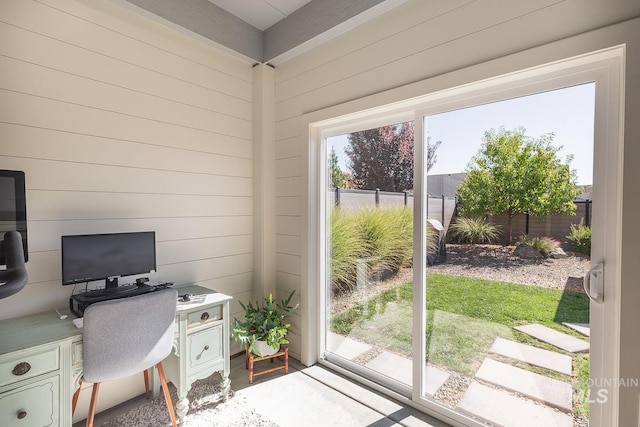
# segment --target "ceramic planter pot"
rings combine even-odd
[[[274,354],[278,352],[279,348],[275,349],[267,344],[267,342],[263,340],[257,340],[254,342],[254,346],[259,356],[269,356]]]

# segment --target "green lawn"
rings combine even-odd
[[[427,309],[426,342],[427,361],[432,364],[473,376],[488,352],[489,348],[497,336],[557,351],[554,347],[539,342],[512,328],[517,325],[537,323],[578,336],[575,332],[563,326],[562,322],[589,323],[589,301],[587,296],[581,293],[457,276],[428,274],[426,290]],[[362,304],[337,314],[332,319],[332,330],[339,334],[353,337],[410,357],[412,341],[412,283],[406,283],[383,293]],[[555,372],[528,368],[573,383],[578,389],[588,382],[588,356],[573,356],[577,377],[569,379]],[[585,407],[576,407],[576,411],[583,412]]]

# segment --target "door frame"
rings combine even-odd
[[[307,162],[303,171],[303,185],[308,198],[301,214],[307,218],[307,226],[302,235],[307,255],[302,257],[303,283],[303,301],[308,309],[303,317],[302,363],[309,364],[320,362],[357,379],[362,379],[324,359],[324,308],[327,302],[324,293],[326,252],[323,228],[326,223],[325,180],[320,178],[327,158],[322,152],[327,136],[349,129],[357,122],[364,130],[370,123],[387,122],[388,117],[404,116],[411,110],[416,120],[416,161],[421,164],[424,156],[421,117],[425,114],[433,114],[588,82],[596,82],[595,145],[601,148],[594,157],[594,199],[599,198],[598,207],[594,206],[593,223],[607,224],[607,228],[595,233],[593,239],[603,245],[592,245],[592,264],[603,261],[606,265],[605,302],[601,305],[591,304],[592,337],[591,378],[618,378],[620,343],[620,302],[622,229],[622,183],[624,64],[624,45],[609,48],[437,91],[429,92],[429,84],[421,85],[423,95],[410,97],[406,87],[371,96],[305,115],[303,121],[304,133],[308,135]],[[475,425],[469,419],[423,398],[420,376],[425,346],[414,342],[414,366],[413,391],[410,400],[396,393],[390,393],[378,384],[364,380],[366,384],[405,402],[435,415],[454,425]],[[591,403],[590,420],[593,426],[618,425],[618,389],[613,385],[607,391],[607,402]],[[414,294],[414,318],[414,329],[424,336],[425,319],[424,302],[424,286],[415,286]],[[419,221],[414,232],[414,243],[423,232],[425,210],[422,192],[416,191],[414,202],[414,221]],[[414,283],[424,283],[426,258],[419,250],[414,255]],[[426,189],[426,173],[417,165],[413,184]],[[460,71],[470,80],[466,73],[475,66]]]

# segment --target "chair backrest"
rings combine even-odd
[[[175,316],[178,292],[174,289],[164,289],[142,295],[94,303],[85,310],[83,324],[83,373],[85,382],[102,382],[124,377],[141,372],[160,362],[170,354],[173,345]]]

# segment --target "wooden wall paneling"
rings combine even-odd
[[[300,236],[280,235],[276,243],[276,252],[279,253],[291,255],[298,255],[301,242]]]
[[[252,271],[253,259],[253,254],[241,254],[215,258],[200,259],[184,262],[165,264],[158,265],[158,276],[172,278],[178,284],[182,284],[193,283],[198,284],[203,281],[231,276],[242,273],[249,273]]]
[[[251,72],[244,61],[232,59],[228,54],[203,43],[195,43],[185,35],[177,34],[176,31],[124,9],[110,2],[69,2],[65,0],[38,0],[43,4],[60,10],[72,15],[94,22],[147,44],[172,53],[180,57],[218,70],[251,83]]]
[[[291,235],[300,236],[302,231],[301,218],[298,216],[287,216],[281,215],[276,218],[276,231],[277,235]]]
[[[99,110],[29,95],[19,94],[0,89],[0,121],[3,122],[107,138],[164,145],[180,146],[197,151],[207,151],[207,147],[214,145],[219,141],[228,142],[230,138],[237,139],[238,135],[227,135],[221,132],[209,131],[136,118],[123,114]],[[245,136],[239,138],[250,141],[251,126],[244,128]]]
[[[227,237],[253,235],[251,216],[235,216],[209,217],[174,217],[107,219],[51,220],[29,221],[28,226],[30,252],[60,250],[60,239],[62,235],[87,234],[99,232],[130,232],[144,230],[156,231],[156,242],[201,239],[209,239],[219,237]]]
[[[113,111],[135,117],[183,126],[230,134],[250,125],[250,119],[238,118],[226,113],[221,113],[159,97],[85,78],[80,78],[71,74],[0,56],[0,67],[3,71],[2,88],[13,91],[107,111]],[[246,131],[239,131],[240,135],[247,137]]]
[[[232,93],[222,93],[221,89],[209,88],[181,79],[100,54],[90,50],[80,49],[74,45],[66,43],[4,23],[0,23],[0,40],[11,41],[0,44],[0,52],[10,59],[46,69],[51,71],[69,75],[81,79],[103,83],[112,87],[126,89],[155,97],[159,99],[166,99],[216,112],[223,112],[232,116],[247,120],[251,120],[251,102]],[[243,86],[247,84],[239,81],[238,85]]]
[[[21,169],[28,173],[28,189],[66,191],[89,191],[172,195],[198,195],[251,197],[252,193],[251,178],[183,172],[165,171],[157,169],[150,169],[142,165],[138,168],[85,163],[79,163],[34,159],[20,159],[10,157],[3,160],[4,166],[11,169]]]
[[[485,0],[477,2],[469,3],[465,7],[455,8],[449,13],[440,16],[436,19],[430,20],[411,26],[405,26],[404,22],[392,22],[392,28],[401,29],[387,37],[377,39],[375,43],[368,43],[347,55],[342,56],[338,59],[316,67],[298,76],[279,83],[277,87],[277,103],[282,102],[308,92],[312,92],[331,85],[336,82],[360,76],[373,69],[410,57],[421,51],[430,49],[487,29],[559,2],[559,0],[538,0],[530,2],[511,2],[505,3],[500,0]],[[385,15],[365,26],[379,28],[384,26]]]
[[[290,274],[297,275],[301,275],[301,260],[299,255],[293,255],[284,253],[276,252],[276,259],[279,271]]]
[[[117,140],[46,129],[25,125],[17,125],[0,122],[0,133],[4,136],[0,141],[0,152],[3,156],[30,159],[37,159],[75,163],[97,164],[148,169],[156,169],[197,174],[242,177],[252,177],[251,165],[250,152],[244,152],[248,143],[243,142],[235,145],[235,151],[240,151],[243,155],[237,155],[234,151],[234,146],[229,144],[216,144],[211,140],[209,146],[224,147],[229,154],[203,152],[179,147],[161,146],[123,140]]]
[[[301,204],[302,202],[301,197],[281,197],[276,199],[276,215],[279,216],[283,215],[288,217],[291,216],[300,216],[301,210]]]
[[[444,2],[433,0],[421,0],[406,3],[373,20],[368,24],[376,28],[376,32],[352,31],[336,39],[317,48],[313,51],[287,62],[280,67],[276,77],[276,84],[280,84],[291,79],[346,56],[350,55],[366,46],[371,45],[405,30],[432,20],[436,20],[451,11],[478,0],[455,0]]]
[[[300,178],[298,177],[285,177],[283,178],[277,178],[276,183],[275,196],[278,197],[301,196],[300,182],[299,184]]]
[[[287,118],[289,119],[277,120],[276,118],[275,130],[276,148],[281,141],[287,143],[293,139],[297,139],[301,135],[300,122],[300,117]],[[302,152],[301,148],[299,152]]]
[[[162,70],[162,73],[209,88],[226,91],[233,87],[233,95],[249,101],[252,97],[252,88],[249,79],[238,91],[240,79],[198,63],[189,61],[189,67],[185,67],[185,61],[176,55],[108,28],[97,22],[93,22],[35,2],[23,2],[11,0],[1,9],[4,20],[16,26],[75,46],[80,49],[86,49],[125,62],[143,67],[148,70]]]
[[[27,211],[29,220],[46,220],[57,219],[62,220],[95,219],[150,218],[177,217],[241,216],[252,216],[252,197],[182,195],[144,194],[107,192],[101,193],[85,192],[28,190],[27,195]]]
[[[157,264],[162,265],[184,262],[188,262],[192,260],[211,259],[239,255],[252,254],[252,235],[236,235],[210,238],[185,239],[172,241],[158,241],[156,246],[157,258]]]
[[[283,178],[295,177],[299,177],[301,173],[301,157],[290,157],[292,158],[276,159],[276,179]]]
[[[275,158],[279,159],[291,157],[301,156],[301,149],[296,135],[292,137],[283,139],[276,141],[275,152]]]

